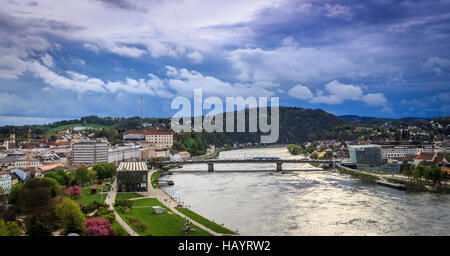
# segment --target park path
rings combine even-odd
[[[177,205],[179,205],[179,203],[171,197],[165,192],[161,189],[157,189],[153,188],[151,181],[151,175],[157,171],[153,170],[149,172],[148,179],[148,190],[147,195],[148,196],[131,199],[131,200],[135,200],[145,198],[154,198],[158,199],[161,203],[168,207],[170,210],[184,219],[188,219],[191,223],[216,236],[223,236],[224,234],[216,232],[208,228],[192,219],[187,216],[176,210]]]
[[[120,216],[116,211],[113,206],[117,192],[117,177],[112,184],[111,189],[108,194],[106,200],[105,198],[105,203],[109,205],[109,209],[113,210],[115,216],[115,220],[121,225],[130,236],[140,236],[137,232],[132,229]]]

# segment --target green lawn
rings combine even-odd
[[[127,213],[118,212],[121,217],[137,232],[142,236],[211,236],[211,234],[192,224],[190,228],[195,229],[195,232],[185,233],[183,231],[185,220],[171,211],[155,198],[142,198],[144,199],[133,200],[134,204],[133,208]],[[129,221],[126,217],[138,218],[147,225],[147,229],[142,232],[137,230]],[[160,206],[165,208],[169,211],[163,214],[155,215],[152,206]]]
[[[75,123],[77,124],[72,124],[64,125],[49,129],[48,133],[50,134],[54,134],[55,133],[59,130],[65,129],[69,129],[78,126],[88,127],[97,128],[109,128],[110,126],[101,125],[97,124],[91,124]]]
[[[144,196],[136,193],[117,193],[116,196],[116,200],[132,199],[133,198],[143,197]]]
[[[112,229],[117,236],[129,236],[126,230],[119,224],[115,221],[114,221],[111,226]]]
[[[158,182],[159,177],[161,170],[157,170],[159,171],[154,172],[151,177],[152,187],[155,188],[160,188]]]
[[[102,202],[106,199],[107,193],[102,194],[96,193],[98,194],[91,194],[90,191],[90,187],[84,187],[82,188],[81,189],[81,195],[80,197],[75,199],[76,202],[82,202],[84,206],[85,205],[91,202],[95,201]],[[97,186],[99,191],[103,189],[103,186]]]
[[[218,224],[213,222],[194,212],[186,208],[184,208],[176,207],[177,210],[183,214],[199,223],[212,230],[218,233],[227,234],[234,234],[236,233]]]

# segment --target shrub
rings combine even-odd
[[[87,219],[85,224],[86,228],[86,235],[91,236],[113,236],[115,235],[113,230],[111,228],[110,220],[103,218],[98,217],[96,218]]]
[[[118,200],[114,203],[114,207],[115,207],[120,211],[122,212],[127,211],[133,207],[133,201],[129,200]]]
[[[138,231],[143,232],[147,229],[147,225],[143,222],[140,219],[131,217],[127,217],[127,219]]]

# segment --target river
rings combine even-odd
[[[311,165],[283,164],[283,169],[300,169],[309,171],[294,171],[283,174],[269,171],[275,169],[275,164],[215,164],[215,173],[206,173],[207,165],[190,165],[177,169],[170,178],[174,180],[175,186],[163,186],[162,188],[198,213],[233,230],[238,230],[241,235],[359,235],[450,235],[450,195],[427,193],[412,193],[364,183],[348,175],[316,170]],[[273,149],[244,149],[221,152],[219,159],[234,159],[258,156],[276,156],[284,159],[301,158],[300,156],[291,156],[285,147]],[[226,172],[232,170],[244,170],[247,172]],[[202,169],[206,172],[193,172]],[[257,172],[264,169],[267,172]]]

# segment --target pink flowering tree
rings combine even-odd
[[[81,191],[80,187],[79,187],[75,185],[73,186],[69,186],[67,189],[67,191],[70,197],[80,197],[81,195]]]
[[[114,236],[115,234],[113,230],[111,229],[111,225],[108,219],[98,217],[96,218],[87,219],[85,224],[86,228],[86,235],[91,236]]]

